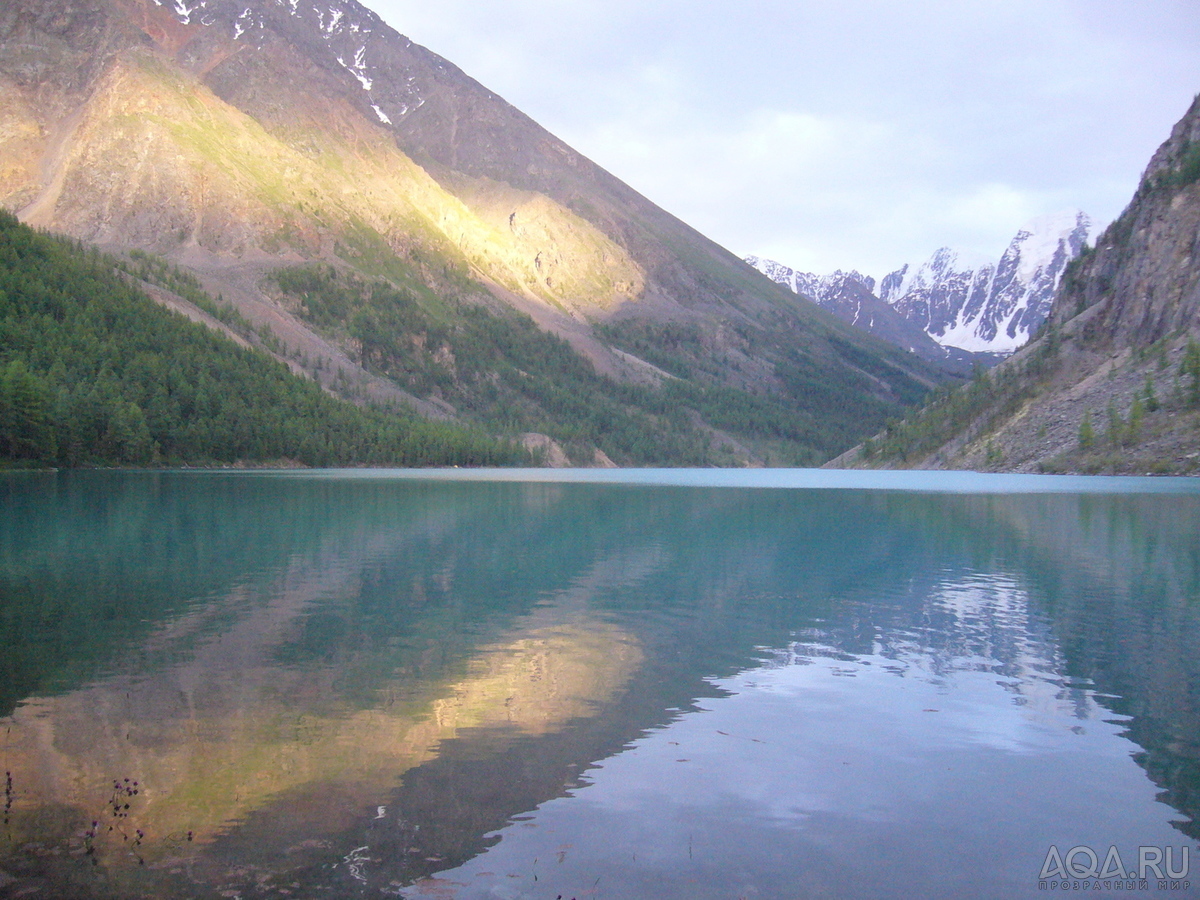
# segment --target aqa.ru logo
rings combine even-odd
[[[1127,868],[1116,846],[1110,846],[1101,863],[1099,853],[1087,846],[1076,846],[1062,854],[1055,845],[1050,847],[1039,875],[1039,886],[1043,889],[1067,889],[1085,887],[1077,882],[1142,882],[1136,888],[1147,890],[1152,879],[1158,888],[1187,889],[1191,883],[1182,881],[1188,877],[1190,860],[1188,846],[1174,847],[1142,846],[1138,848],[1137,867],[1132,869]]]

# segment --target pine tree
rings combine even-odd
[[[1080,449],[1085,450],[1091,450],[1095,444],[1095,434],[1091,419],[1091,415],[1090,410],[1085,410],[1080,426],[1078,438]]]
[[[1145,414],[1145,407],[1140,396],[1135,395],[1129,413],[1129,420],[1126,435],[1126,444],[1132,444],[1137,441]]]
[[[1200,345],[1190,338],[1179,371],[1179,375],[1192,378],[1188,391],[1186,400],[1189,405],[1200,405]]]
[[[1154,412],[1160,408],[1160,404],[1156,395],[1153,378],[1150,374],[1147,374],[1144,388],[1145,404],[1147,411]]]
[[[15,360],[0,370],[0,456],[18,459],[49,460],[55,456],[57,449],[52,420],[52,395],[42,380],[28,371],[23,361]]]
[[[1120,445],[1123,439],[1125,431],[1125,424],[1121,415],[1117,409],[1115,402],[1110,398],[1107,407],[1107,435],[1108,443],[1114,447]]]

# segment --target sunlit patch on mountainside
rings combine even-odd
[[[154,0],[11,0],[0,12],[0,204],[27,222],[121,254],[154,253],[156,272],[175,265],[212,299],[244,317],[266,350],[345,400],[412,404],[423,415],[466,419],[513,438],[530,431],[553,438],[576,463],[609,457],[620,464],[813,464],[859,440],[954,373],[864,334],[776,285],[591,162],[448,62],[402,36],[353,0],[330,6],[223,0],[171,4]],[[274,289],[273,272],[300,264],[379,283],[382,294],[411,296],[457,357],[449,373],[474,372],[472,404],[448,398],[444,386],[421,394],[406,373],[423,366],[424,345],[386,328],[366,343],[388,346],[387,354],[365,352],[359,332],[371,322],[329,321],[317,327]],[[574,381],[542,377],[498,343],[485,366],[457,355],[479,328],[478,309],[508,323],[493,327],[537,348],[515,317],[554,341],[539,344]],[[542,398],[515,407],[508,390],[524,379]],[[155,283],[157,301],[187,309]],[[486,398],[488,382],[508,385]],[[611,440],[614,421],[626,432]],[[399,310],[381,309],[380,323]]]
[[[103,243],[132,243],[166,253],[190,243],[210,252],[242,256],[256,252],[310,259],[354,255],[364,227],[396,255],[436,257],[465,266],[512,289],[553,303],[604,307],[616,301],[636,298],[644,283],[639,269],[624,251],[587,222],[542,195],[483,180],[463,182],[463,193],[481,212],[444,189],[382,135],[334,101],[324,110],[332,127],[318,128],[315,121],[274,134],[196,82],[166,68],[156,55],[129,52],[114,63],[87,103],[56,185],[49,186],[35,205],[34,223],[58,228]],[[13,195],[28,190],[28,178],[15,179]],[[12,159],[24,159],[24,143],[13,142]],[[32,125],[21,118],[11,130],[29,133]]]

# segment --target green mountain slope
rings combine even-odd
[[[71,465],[90,464],[214,463],[294,461],[309,465],[368,464],[405,466],[512,464],[527,460],[523,451],[473,430],[360,407],[333,398],[259,351],[243,347],[156,304],[115,273],[112,259],[22,226],[9,214],[0,212],[0,459]]]
[[[854,436],[842,411],[819,405],[838,388],[822,381],[829,373],[798,361],[781,363],[778,375],[786,387],[778,396],[766,397],[745,389],[691,378],[693,357],[705,357],[701,334],[684,330],[662,337],[646,354],[663,366],[664,376],[656,382],[637,384],[602,376],[565,341],[538,329],[529,318],[513,311],[460,303],[431,304],[417,292],[380,279],[364,280],[329,266],[304,266],[278,270],[271,278],[282,302],[294,307],[299,317],[351,347],[366,368],[386,375],[412,394],[435,397],[498,433],[545,433],[560,443],[575,463],[592,463],[595,449],[621,465],[737,463],[736,444],[716,429],[751,444],[759,457],[783,464],[817,464]],[[613,327],[606,332],[614,344],[643,352],[636,335]],[[909,382],[910,401],[921,397],[924,386]],[[879,403],[864,412],[882,415],[889,407]],[[867,375],[855,387],[866,393]]]
[[[932,468],[967,468],[999,471],[1180,474],[1200,471],[1200,242],[1200,95],[1152,159],[1128,208],[1066,271],[1049,318],[1038,338],[987,375],[981,374],[966,388],[947,393],[905,421],[890,423],[885,432],[834,461],[830,465]]]
[[[193,272],[213,295],[220,294],[329,389],[343,390],[323,361],[389,378],[448,415],[514,433],[532,429],[574,446],[577,461],[614,450],[622,462],[798,462],[824,459],[875,429],[947,377],[929,364],[860,332],[780,287],[609,175],[438,56],[409,42],[355,2],[339,3],[335,22],[320,6],[219,0],[172,6],[149,0],[11,0],[0,12],[0,203],[27,221],[118,252],[149,251]],[[386,281],[394,295],[412,297],[429,323],[452,335],[457,368],[508,386],[490,401],[460,378],[450,387],[412,376],[425,363],[410,333],[380,310],[374,343],[390,350],[363,354],[352,320],[320,317],[278,288],[277,270],[334,267],[333,294],[355,279]],[[505,321],[513,309],[568,344],[575,361],[546,376],[575,406],[515,386],[504,366],[529,369],[463,337],[477,327],[478,307]]]

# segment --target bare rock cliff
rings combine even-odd
[[[1041,336],[996,369],[830,462],[830,466],[979,469],[991,471],[1200,474],[1200,95],[1150,161],[1130,205],[1066,271]]]
[[[1096,308],[1087,328],[1088,343],[1127,347],[1145,346],[1181,330],[1194,330],[1200,315],[1200,96],[1148,164],[1136,194],[1127,209],[1101,236],[1093,252],[1086,255],[1066,280],[1052,310],[1051,321],[1063,326],[1085,309]]]

